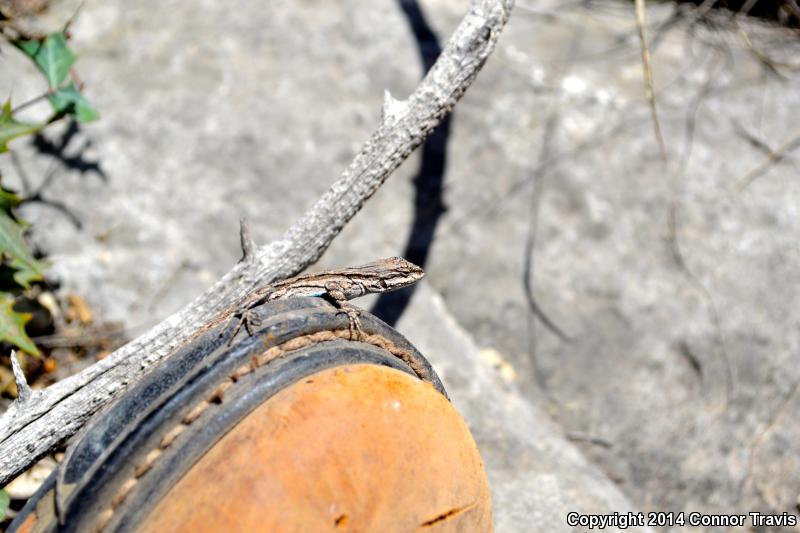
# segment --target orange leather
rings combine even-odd
[[[19,533],[29,533],[33,532],[38,520],[36,514],[32,513],[26,518],[19,528]]]
[[[374,365],[353,365],[329,369],[289,386],[258,407],[211,448],[154,508],[138,530],[144,532],[187,531],[310,532],[324,531],[383,532],[432,531],[493,532],[489,488],[479,453],[467,427],[451,404],[431,386],[401,371]]]

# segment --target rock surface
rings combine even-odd
[[[635,513],[639,512],[603,473],[588,461],[563,435],[563,431],[552,422],[546,414],[522,396],[515,385],[504,379],[492,364],[483,357],[471,337],[450,314],[444,301],[424,283],[415,293],[408,311],[398,323],[398,327],[430,361],[443,381],[453,403],[468,423],[479,448],[490,482],[496,530],[501,532],[508,531],[547,533],[581,531],[586,528],[570,528],[565,519],[570,512],[600,515]],[[649,528],[636,526],[623,529],[612,527],[603,530],[642,532],[653,531]]]
[[[427,284],[399,325],[436,364],[481,445],[493,485],[498,531],[559,530],[566,509],[621,511],[631,508],[600,470],[642,511],[794,512],[800,490],[800,367],[796,364],[800,338],[799,184],[792,156],[776,163],[741,192],[736,186],[769,157],[759,142],[774,151],[798,134],[791,114],[800,99],[796,74],[783,64],[797,57],[798,42],[784,31],[752,23],[709,25],[668,4],[649,6],[656,93],[669,161],[662,163],[645,100],[633,9],[628,2],[519,2],[494,55],[455,112],[448,141],[443,215],[430,251]],[[84,223],[80,230],[45,205],[26,206],[37,245],[50,254],[53,275],[66,290],[86,296],[99,316],[123,321],[134,335],[191,300],[238,259],[237,218],[247,215],[259,243],[275,238],[329,186],[379,120],[384,88],[402,99],[422,75],[416,42],[396,2],[253,2],[144,1],[87,3],[73,28],[78,70],[103,118],[71,139],[65,152],[98,161],[103,173],[59,169],[45,196],[65,202]],[[402,251],[414,212],[412,178],[419,164],[419,153],[397,172],[335,242],[319,267],[356,264]],[[42,91],[24,62],[11,50],[1,56],[0,92],[22,102]],[[420,7],[442,42],[466,10],[461,1],[428,0]],[[531,284],[537,302],[572,340],[558,339],[530,314],[522,281],[526,254],[535,268]],[[53,162],[20,141],[12,144],[35,186]],[[47,21],[58,28],[78,2],[57,2]],[[475,344],[516,384],[505,384],[493,368],[477,361]],[[0,168],[9,186],[20,178],[4,156]],[[452,334],[452,347],[436,336],[442,327]],[[561,435],[571,435],[595,469]]]

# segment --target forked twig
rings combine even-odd
[[[736,188],[738,192],[742,192],[746,188],[754,181],[763,175],[773,166],[779,163],[787,157],[791,151],[800,146],[800,132],[795,132],[775,150],[770,150],[766,159],[756,167],[750,171],[737,181]]]

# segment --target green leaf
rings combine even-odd
[[[38,356],[40,353],[37,347],[28,336],[24,329],[25,325],[33,316],[29,313],[21,313],[14,311],[13,306],[15,302],[14,298],[7,293],[0,293],[0,340],[8,341],[27,353]]]
[[[57,87],[64,82],[72,65],[75,61],[75,57],[69,49],[63,32],[56,32],[48,35],[43,42],[34,40],[24,41],[20,40],[13,42],[19,49],[33,60],[45,76],[51,89]]]
[[[55,112],[75,115],[78,121],[84,123],[99,119],[99,113],[83,96],[72,81],[66,86],[61,88],[51,95],[48,98]]]
[[[21,203],[22,199],[18,195],[2,186],[2,176],[0,176],[0,211],[3,211],[9,213],[11,209],[17,206]]]
[[[10,497],[4,489],[0,489],[0,520],[4,519],[7,513],[7,511],[10,505]]]
[[[7,143],[12,139],[33,133],[42,128],[46,124],[38,124],[21,122],[14,120],[9,100],[7,101],[0,113],[0,153],[6,152],[9,149]]]
[[[31,281],[39,280],[43,278],[44,265],[35,259],[26,245],[23,235],[24,228],[6,212],[0,212],[0,256],[8,260],[10,266],[16,270],[13,276],[14,280],[24,288],[28,288]]]
[[[41,46],[41,42],[36,40],[32,40],[26,41],[18,40],[13,43],[27,55],[33,59]]]

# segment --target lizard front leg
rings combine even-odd
[[[363,335],[363,330],[360,318],[361,311],[350,303],[340,286],[335,283],[328,283],[325,288],[327,293],[334,304],[338,309],[337,313],[343,313],[347,315],[349,323],[350,340],[360,340]]]

